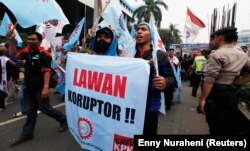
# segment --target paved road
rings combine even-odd
[[[197,96],[198,97],[192,97],[191,94],[192,88],[188,86],[188,82],[183,82],[183,94],[184,98],[182,103],[178,103],[174,100],[173,99],[174,104],[171,109],[171,110],[167,111],[166,115],[160,115],[159,120],[158,130],[158,134],[167,134],[171,135],[179,134],[177,135],[184,134],[182,135],[202,134],[208,134],[208,128],[207,124],[205,120],[205,115],[203,114],[197,114],[196,109],[198,101],[198,99],[200,95],[200,91],[198,91]]]
[[[26,142],[18,146],[12,148],[8,147],[8,141],[20,135],[21,129],[25,121],[25,117],[17,118],[13,119],[12,115],[19,110],[19,106],[17,101],[12,104],[8,105],[6,110],[0,113],[0,151],[56,151],[58,150],[63,151],[67,151],[71,150],[76,151],[81,151],[80,147],[74,140],[72,136],[69,131],[61,133],[58,132],[59,124],[54,120],[48,117],[43,114],[38,115],[36,127],[35,132],[35,138],[31,141]],[[168,111],[166,116],[160,115],[159,122],[159,127],[158,134],[208,134],[208,129],[206,124],[204,115],[198,114],[196,112],[197,98],[191,97],[191,88],[187,86],[187,83],[183,83],[184,100],[182,104],[175,103],[170,111]],[[52,90],[51,95],[51,104],[64,113],[65,113],[64,103],[59,101],[61,97],[59,94],[54,94]]]

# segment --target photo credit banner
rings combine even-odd
[[[94,150],[112,151],[127,150],[134,150],[134,134],[141,135],[143,132],[146,104],[149,76],[149,66],[147,62],[141,59],[103,56],[74,53],[69,52],[67,57],[66,76],[65,102],[68,125],[71,133],[83,149]]]

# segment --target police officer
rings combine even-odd
[[[211,53],[204,72],[204,81],[202,95],[199,101],[197,111],[206,114],[206,120],[208,124],[210,133],[211,135],[222,134],[233,134],[232,129],[232,122],[238,106],[237,98],[237,94],[236,87],[233,85],[235,77],[239,75],[242,68],[250,65],[247,55],[243,52],[238,50],[232,42],[237,41],[238,36],[237,33],[237,28],[233,27],[226,27],[213,32],[214,39],[210,42],[212,42],[215,50],[211,52]]]

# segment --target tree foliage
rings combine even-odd
[[[150,17],[151,13],[154,15],[157,26],[160,27],[160,26],[162,19],[162,12],[160,8],[160,6],[163,6],[167,11],[168,9],[168,7],[166,3],[161,0],[143,0],[145,3],[145,5],[141,6],[134,11],[132,19],[135,20],[135,16],[138,20],[138,24],[139,23],[143,21],[149,22]]]

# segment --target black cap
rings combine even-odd
[[[247,49],[247,46],[241,46],[241,49]]]
[[[107,27],[105,27],[100,29],[96,32],[96,36],[97,36],[101,34],[105,34],[109,36],[113,39],[113,33],[111,29]]]
[[[220,35],[222,35],[228,33],[235,33],[237,30],[237,28],[232,26],[228,27],[225,27],[218,30],[214,32],[211,36]]]
[[[205,55],[206,54],[210,54],[211,52],[211,50],[209,49],[203,49],[201,52],[201,54]]]

